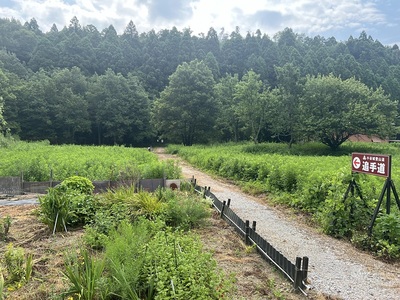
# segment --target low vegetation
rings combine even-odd
[[[94,195],[92,183],[83,177],[74,176],[68,178],[55,188],[50,188],[48,194],[40,198],[40,205],[36,213],[53,233],[74,230],[83,226],[85,230],[81,240],[71,249],[66,250],[64,254],[64,268],[65,288],[53,295],[51,299],[187,299],[191,297],[198,299],[219,299],[232,290],[232,278],[221,272],[209,252],[205,251],[198,237],[189,231],[200,226],[210,217],[211,211],[210,203],[192,192],[190,185],[182,184],[189,190],[175,191],[159,188],[154,194],[142,191],[135,192],[133,187],[121,187],[116,190]],[[30,280],[33,266],[32,254],[26,255],[23,248],[8,243],[1,273],[3,277],[0,294],[1,299],[12,297],[13,291],[17,290]]]
[[[20,176],[22,172],[25,181],[48,181],[51,179],[55,181],[62,181],[69,177],[76,175],[82,176],[92,180],[120,180],[146,178],[179,178],[180,174],[179,168],[172,162],[160,162],[155,154],[144,148],[134,148],[119,146],[87,146],[65,145],[58,146],[50,145],[48,141],[36,142],[29,142],[16,141],[10,138],[2,138],[0,134],[0,142],[2,142],[0,149],[0,176]]]
[[[391,215],[386,215],[382,205],[371,235],[366,234],[384,184],[384,178],[368,175],[351,173],[351,152],[380,153],[393,155],[392,164],[392,178],[395,183],[400,179],[400,162],[396,156],[400,151],[397,144],[367,144],[347,143],[338,151],[332,152],[327,148],[317,144],[293,145],[291,149],[282,144],[244,144],[226,144],[210,146],[194,146],[190,147],[176,146],[169,146],[168,150],[181,156],[195,166],[223,177],[234,180],[246,191],[255,194],[268,194],[268,199],[275,203],[289,206],[310,216],[310,220],[328,234],[336,237],[349,239],[356,245],[363,249],[371,251],[380,257],[386,259],[400,259],[400,211],[392,197]],[[361,189],[362,199],[355,193],[344,199],[344,195],[353,177]]]

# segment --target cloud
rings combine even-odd
[[[145,1],[139,1],[147,6],[148,10],[148,21],[153,22],[165,21],[180,24],[184,23],[192,17],[193,13],[191,4],[196,1],[177,0],[170,0],[156,1],[149,0]]]
[[[157,31],[175,26],[179,29],[190,28],[194,34],[205,33],[212,27],[219,32],[222,27],[227,32],[233,32],[238,25],[242,34],[260,29],[262,33],[273,35],[287,27],[292,28],[296,33],[310,35],[334,36],[338,39],[347,39],[349,35],[357,36],[362,30],[381,36],[387,34],[393,36],[397,34],[395,30],[400,22],[400,8],[398,2],[393,0],[318,0],[253,0],[249,1],[237,0],[87,0],[1,0],[0,17],[15,18],[23,22],[28,21],[32,18],[36,19],[42,31],[48,31],[54,22],[59,28],[69,25],[71,19],[76,15],[82,26],[90,24],[96,26],[99,31],[113,24],[118,33],[122,33],[129,21],[133,21],[139,32],[146,32],[152,29]]]
[[[247,17],[247,22],[249,25],[252,21],[257,27],[264,28],[271,28],[276,29],[284,27],[286,22],[288,21],[288,17],[284,16],[282,13],[275,11],[263,10],[257,12],[251,16]]]

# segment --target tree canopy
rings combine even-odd
[[[189,63],[184,63],[178,67],[176,71],[169,77],[170,83],[161,94],[154,104],[154,123],[161,138],[191,146],[195,141],[201,142],[207,139],[207,134],[212,133],[217,107],[214,100],[213,93],[214,80],[212,72],[203,61],[195,60]]]
[[[179,30],[175,28],[139,33],[131,20],[122,34],[118,34],[113,25],[100,30],[92,25],[82,25],[75,16],[61,31],[54,24],[49,32],[42,32],[38,23],[33,19],[23,24],[15,19],[0,19],[0,91],[2,110],[2,130],[26,140],[46,139],[54,143],[147,145],[155,142],[160,135],[168,136],[168,140],[188,144],[213,141],[231,141],[252,140],[256,142],[271,140],[291,143],[307,139],[318,139],[335,148],[352,133],[371,133],[397,138],[393,125],[400,125],[394,117],[399,111],[392,106],[400,99],[400,51],[397,45],[385,46],[364,32],[357,38],[349,37],[347,41],[337,41],[334,37],[326,38],[320,36],[310,37],[294,32],[290,27],[270,37],[259,30],[242,35],[239,26],[231,34],[222,30],[219,34],[212,26],[206,34],[194,35],[190,29]],[[327,105],[343,107],[352,103],[347,109],[363,116],[364,123],[357,119],[353,119],[351,128],[342,129],[332,120],[349,116],[331,117],[321,114],[325,120],[313,122],[317,117],[311,113],[317,100]],[[322,91],[331,89],[336,83],[343,94],[333,96]],[[322,138],[324,134],[334,136],[336,140]],[[331,128],[323,134],[324,124]],[[360,111],[368,108],[369,116]],[[321,94],[316,101],[314,91]],[[347,91],[354,88],[353,94]]]
[[[333,149],[337,148],[352,135],[360,133],[365,134],[375,134],[386,138],[393,130],[394,121],[397,114],[396,109],[397,103],[386,96],[381,88],[374,90],[353,78],[343,80],[332,75],[324,76],[319,75],[314,77],[308,77],[304,87],[304,94],[301,99],[300,103],[302,120],[301,124],[305,135],[309,138],[317,139]]]

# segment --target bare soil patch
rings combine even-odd
[[[6,299],[35,300],[50,299],[55,295],[59,295],[64,288],[62,271],[65,251],[74,251],[79,243],[83,230],[52,234],[48,227],[39,221],[35,213],[37,205],[14,205],[0,206],[0,217],[11,216],[12,222],[7,240],[0,242],[0,252],[3,257],[7,244],[12,243],[14,247],[22,247],[26,254],[32,254],[34,262],[32,278],[27,284],[14,291],[8,291]],[[15,196],[15,201],[19,198]],[[23,194],[20,198],[24,198]]]

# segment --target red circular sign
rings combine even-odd
[[[354,157],[353,160],[353,166],[355,169],[359,169],[361,166],[361,161],[359,157]]]

